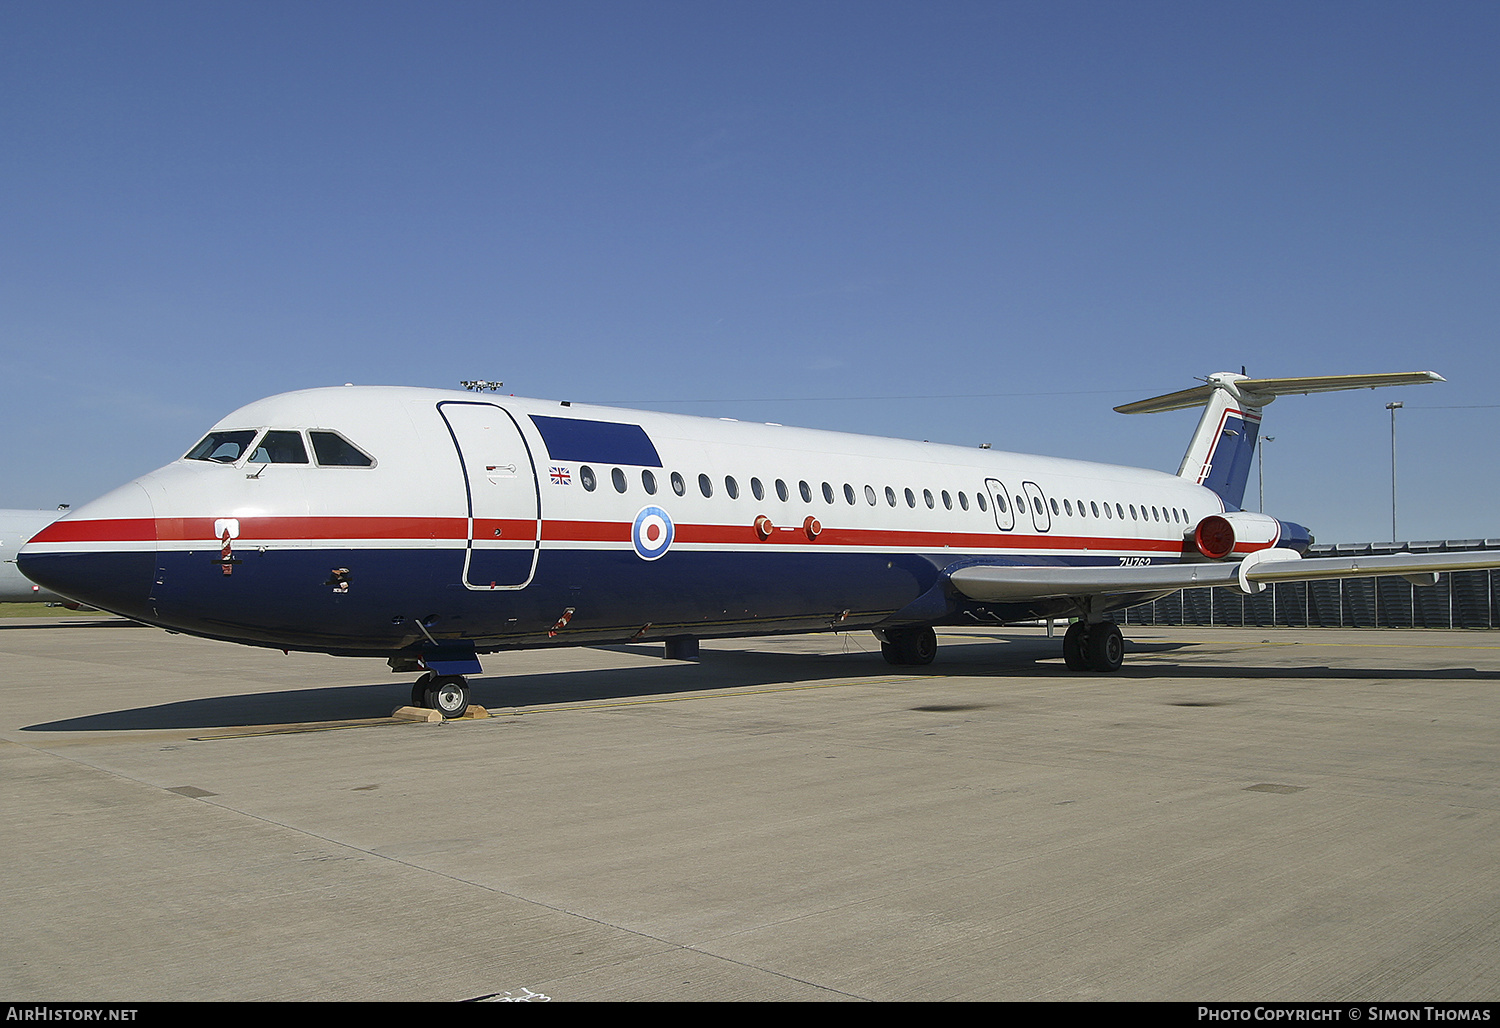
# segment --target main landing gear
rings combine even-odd
[[[1075,671],[1115,672],[1124,664],[1124,640],[1119,627],[1112,622],[1100,620],[1091,623],[1082,619],[1070,625],[1063,639],[1063,655],[1068,668]],[[938,648],[935,633],[931,626],[905,626],[898,628],[878,629],[874,633],[881,643],[882,656],[890,664],[896,666],[922,666],[933,662]]]
[[[469,705],[470,693],[466,678],[458,675],[440,675],[428,670],[412,685],[411,706],[436,710],[446,719],[455,719],[463,716]]]
[[[1070,669],[1078,671],[1114,672],[1123,665],[1123,637],[1117,625],[1108,621],[1099,621],[1091,624],[1081,620],[1071,625],[1064,636],[1063,651],[1065,662]]]
[[[880,639],[882,654],[887,663],[897,666],[920,666],[932,663],[937,653],[937,643],[934,629],[929,626],[909,626],[900,628],[878,630],[875,634]]]

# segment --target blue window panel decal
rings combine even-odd
[[[542,436],[552,460],[662,467],[658,452],[644,430],[638,425],[610,422],[531,415],[531,419]]]

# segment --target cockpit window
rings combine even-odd
[[[269,430],[263,436],[249,459],[249,463],[304,464],[309,463],[305,446],[300,432],[287,430]]]
[[[185,459],[213,461],[228,464],[238,461],[256,435],[258,430],[235,430],[229,431],[211,432],[188,452]]]
[[[324,466],[371,467],[374,463],[373,459],[334,431],[312,430],[308,432],[318,464]]]

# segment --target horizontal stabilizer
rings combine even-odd
[[[1262,406],[1276,396],[1430,383],[1446,381],[1440,375],[1432,371],[1273,378],[1252,378],[1232,376],[1233,386],[1245,400],[1256,406]],[[1217,386],[1212,383],[1116,407],[1116,412],[1128,414],[1165,412],[1201,406],[1208,402]]]
[[[1006,602],[1068,597],[1105,596],[1155,592],[1164,594],[1189,587],[1235,586],[1247,593],[1260,592],[1268,583],[1382,576],[1410,576],[1500,568],[1500,551],[1301,558],[1293,550],[1267,549],[1248,555],[1243,562],[1158,564],[1138,567],[966,566],[953,570],[948,577],[962,595],[980,602]]]
[[[1154,413],[1188,409],[1205,405],[1213,394],[1215,387],[1211,385],[1203,385],[1115,407],[1115,411],[1123,414]]]
[[[1239,509],[1247,483],[1261,423],[1261,410],[1278,396],[1440,382],[1445,379],[1431,371],[1417,372],[1271,378],[1251,378],[1244,374],[1220,372],[1209,375],[1203,385],[1115,407],[1115,411],[1127,414],[1154,413],[1200,407],[1205,408],[1178,471],[1178,476],[1205,486],[1220,496],[1230,508]]]

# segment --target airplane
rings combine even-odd
[[[68,509],[68,505],[61,505],[55,511],[19,509],[0,510],[0,603],[23,602],[61,602],[64,598],[32,582],[21,574],[17,565],[17,556],[21,547],[41,530],[63,515]]]
[[[252,403],[225,417],[179,459],[73,511],[41,531],[18,555],[25,575],[61,595],[171,631],[265,647],[385,658],[395,673],[418,673],[411,702],[456,718],[466,711],[480,655],[512,649],[660,641],[668,658],[694,658],[700,639],[870,629],[893,666],[922,666],[936,657],[935,626],[1076,618],[1061,642],[1065,663],[1077,671],[1113,672],[1124,662],[1124,638],[1107,613],[1188,587],[1228,585],[1251,595],[1278,581],[1399,574],[1430,585],[1438,572],[1496,567],[1496,552],[1302,558],[1313,536],[1295,523],[1240,509],[1264,406],[1282,395],[1443,381],[1435,372],[1290,378],[1214,373],[1196,387],[1117,408],[1128,414],[1205,407],[1177,474],[1025,454],[736,421],[421,388],[346,386],[291,392]]]

